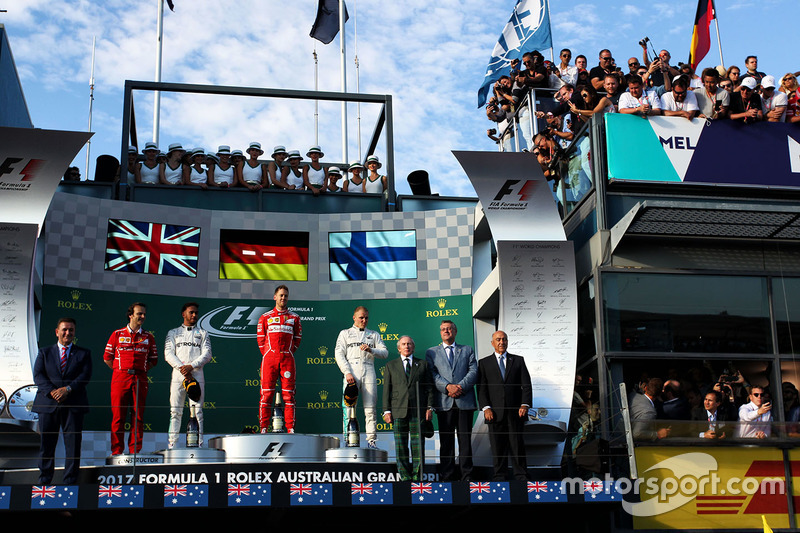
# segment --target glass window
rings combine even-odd
[[[772,287],[779,353],[787,354],[800,354],[800,278],[773,278]]]
[[[733,276],[619,273],[603,272],[602,277],[606,348],[609,351],[631,351],[681,353],[772,353],[766,278]]]

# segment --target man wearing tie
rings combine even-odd
[[[704,396],[704,403],[702,408],[697,408],[692,414],[693,420],[707,420],[708,424],[703,426],[703,431],[699,432],[699,437],[704,438],[713,439],[717,438],[721,439],[726,437],[725,426],[724,422],[730,421],[728,416],[720,409],[723,399],[722,395],[719,391],[711,390]]]
[[[64,485],[76,484],[80,464],[83,418],[88,409],[88,397],[85,389],[92,375],[92,365],[90,351],[73,344],[77,322],[71,318],[62,318],[58,322],[55,332],[58,340],[56,344],[39,350],[33,369],[34,381],[38,388],[32,410],[39,414],[39,424],[41,435],[40,459],[39,463],[40,475],[38,484],[51,484],[54,472],[54,457],[60,428],[63,432],[65,453]]]
[[[397,467],[402,481],[422,481],[422,463],[419,459],[424,453],[424,446],[420,434],[420,411],[425,408],[425,419],[429,422],[432,418],[433,393],[430,383],[427,365],[425,360],[413,357],[415,346],[413,339],[408,336],[402,336],[397,344],[400,357],[389,361],[385,367],[383,391],[383,418],[386,423],[393,424]],[[411,458],[408,450],[409,438],[411,439]],[[414,460],[419,461],[412,466]]]
[[[493,355],[482,358],[479,363],[478,399],[488,428],[491,448],[494,460],[494,481],[504,481],[508,473],[508,458],[510,455],[514,476],[517,480],[527,480],[527,468],[526,453],[522,433],[527,412],[532,402],[532,391],[531,380],[523,357],[507,353],[508,341],[506,334],[502,331],[496,331],[492,336]]]
[[[430,372],[435,390],[434,406],[436,410],[439,428],[440,448],[440,473],[443,481],[469,480],[473,465],[471,439],[471,430],[473,423],[473,415],[477,407],[474,389],[478,376],[477,360],[472,347],[456,343],[457,327],[451,320],[444,320],[440,325],[440,332],[442,343],[426,350],[426,361]],[[455,436],[457,431],[458,438],[460,477],[456,471],[455,454]]]

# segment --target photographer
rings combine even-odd
[[[515,108],[516,103],[512,95],[512,82],[510,77],[505,75],[500,77],[493,87],[494,98],[499,106],[503,107],[503,111],[513,113]]]
[[[739,412],[739,424],[737,435],[740,438],[757,438],[762,439],[771,436],[771,430],[772,412],[771,414],[772,403],[769,399],[764,387],[756,386],[751,386],[749,392],[750,402],[740,407]]]
[[[643,54],[644,64],[649,67],[655,62],[657,68],[653,69],[649,77],[654,87],[662,86],[669,83],[669,81],[679,74],[678,69],[669,65],[671,57],[670,53],[666,50],[661,50],[658,56],[651,62],[648,57],[647,48],[647,42],[650,40],[646,38],[639,43],[643,49]],[[670,91],[672,87],[666,86],[664,91]]]
[[[510,142],[514,135],[513,128],[508,127],[510,117],[513,116],[513,107],[507,110],[500,106],[496,97],[491,97],[486,106],[486,114],[488,119],[493,122],[497,123],[497,128],[492,128],[487,131],[487,136],[495,142],[501,145],[502,151],[511,151],[512,149]],[[503,132],[500,138],[498,135],[498,131]]]
[[[703,87],[694,90],[700,111],[699,117],[711,120],[727,118],[730,105],[730,93],[727,91],[718,87],[719,79],[719,74],[717,70],[713,68],[708,68],[703,70],[702,77]]]

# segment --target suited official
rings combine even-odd
[[[40,459],[39,463],[40,475],[38,484],[51,484],[54,472],[54,456],[58,439],[59,429],[63,431],[65,451],[65,465],[63,483],[68,485],[76,483],[79,470],[84,414],[89,411],[86,386],[91,378],[92,370],[91,352],[73,344],[77,324],[73,318],[63,318],[58,321],[56,331],[57,343],[39,350],[33,369],[34,381],[38,388],[31,411],[39,413],[39,426],[41,434]]]
[[[643,394],[635,393],[629,401],[630,419],[632,426],[632,431],[634,439],[639,440],[655,440],[668,437],[672,429],[668,427],[657,427],[656,421],[658,414],[658,410],[656,404],[659,394],[663,388],[663,381],[659,378],[651,378],[646,383]]]
[[[527,480],[527,464],[525,448],[522,434],[528,410],[532,402],[532,391],[531,380],[523,357],[507,353],[508,339],[504,331],[496,331],[492,336],[491,343],[495,351],[492,355],[479,359],[478,401],[487,425],[494,462],[494,481],[506,480],[508,473],[508,460],[510,456],[515,479]]]
[[[422,462],[418,459],[424,456],[424,442],[420,435],[420,416],[424,409],[427,422],[432,419],[433,394],[427,365],[425,360],[413,357],[415,345],[413,339],[408,336],[402,336],[397,344],[400,357],[389,361],[385,366],[383,390],[383,418],[385,422],[393,425],[397,467],[402,481],[422,481]],[[411,439],[411,457],[407,448]]]
[[[451,320],[443,320],[440,325],[441,344],[430,348],[426,352],[426,360],[435,389],[434,394],[434,408],[437,414],[440,445],[440,474],[443,481],[469,480],[473,466],[471,436],[474,415],[477,405],[474,388],[478,378],[478,364],[472,347],[456,343],[457,327]],[[458,446],[459,450],[458,463],[460,475],[456,469],[455,452],[456,432],[458,436]]]

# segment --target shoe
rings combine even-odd
[[[292,434],[296,433],[295,432],[293,427],[291,430],[290,428],[287,432],[287,433]]]
[[[368,444],[368,449],[371,449],[376,450],[380,449],[377,445],[376,441],[369,441]]]
[[[269,433],[268,428],[261,428],[260,434],[261,432],[261,434],[265,434]]]
[[[174,443],[169,443],[168,446],[168,450],[170,450],[174,449]]]

